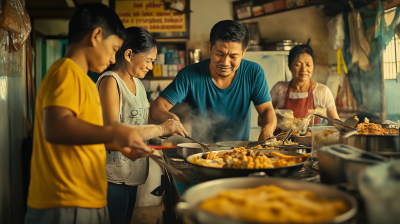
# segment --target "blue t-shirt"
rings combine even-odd
[[[221,89],[217,87],[211,78],[209,68],[210,59],[206,59],[198,63],[187,66],[181,70],[173,81],[160,95],[174,105],[184,102],[188,103],[192,110],[192,127],[191,136],[195,139],[207,143],[213,143],[221,141],[245,140],[249,139],[251,115],[250,108],[251,100],[256,106],[272,100],[271,98],[264,72],[260,65],[256,63],[242,59],[241,63],[234,79],[229,87],[225,89]]]

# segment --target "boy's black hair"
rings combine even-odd
[[[86,4],[79,5],[73,15],[69,23],[68,44],[80,42],[87,34],[93,30],[98,27],[102,28],[103,36],[105,39],[111,35],[116,35],[122,39],[126,38],[125,28],[124,28],[123,24],[116,13],[104,4],[98,3],[84,3]]]
[[[242,45],[242,50],[245,50],[247,48],[249,41],[249,32],[246,26],[236,21],[232,20],[224,20],[215,24],[211,30],[210,37],[211,48],[215,45],[216,41],[229,42],[234,42],[241,43]]]
[[[314,66],[315,66],[315,55],[313,49],[308,45],[296,45],[290,50],[288,58],[288,62],[289,68],[290,68],[294,60],[301,54],[306,53],[310,55],[312,57]]]
[[[146,29],[139,27],[130,27],[125,29],[126,31],[127,36],[123,43],[122,47],[116,52],[116,63],[109,66],[106,70],[107,71],[114,69],[117,64],[125,60],[124,55],[126,50],[131,49],[133,53],[133,54],[137,54],[147,52],[151,50],[156,47],[158,43],[157,42],[154,38]]]

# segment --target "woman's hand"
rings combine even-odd
[[[169,119],[160,125],[157,126],[160,130],[160,135],[158,136],[164,137],[168,137],[178,134],[184,137],[188,133],[184,128],[182,124],[178,121],[173,119]]]

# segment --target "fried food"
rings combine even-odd
[[[365,118],[364,123],[362,123],[358,124],[356,128],[359,130],[358,135],[397,135],[399,134],[399,130],[398,129],[388,128],[382,128],[382,126],[378,124],[370,123],[369,122],[368,118]]]
[[[191,162],[195,164],[209,167],[222,168],[245,169],[262,169],[280,167],[294,165],[302,162],[308,157],[308,153],[298,156],[293,156],[285,155],[281,153],[277,152],[270,152],[271,159],[267,155],[261,154],[261,149],[256,153],[250,149],[246,149],[243,147],[239,148],[234,148],[233,151],[222,151],[217,154],[210,152],[206,154],[205,159],[196,157],[193,158]]]
[[[330,220],[337,216],[346,212],[350,209],[346,202],[339,200],[331,200],[310,191],[301,191],[287,190],[271,185],[264,185],[256,188],[244,189],[233,189],[220,191],[218,195],[204,200],[199,205],[199,209],[220,216],[248,222],[271,223],[309,223],[322,222]]]

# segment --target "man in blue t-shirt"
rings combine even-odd
[[[248,140],[250,131],[250,104],[252,100],[261,119],[262,130],[259,136],[260,141],[272,136],[276,126],[276,116],[271,102],[271,98],[263,69],[256,63],[243,59],[249,42],[249,33],[246,27],[237,21],[227,20],[216,23],[210,32],[209,48],[210,58],[195,64],[189,65],[181,70],[173,81],[150,106],[150,115],[155,123],[161,123],[168,119],[174,119],[179,120],[178,116],[168,111],[175,105],[186,101],[192,109],[192,138],[205,143],[214,143],[219,141],[240,140]]]

